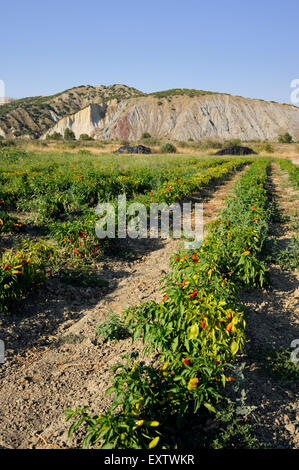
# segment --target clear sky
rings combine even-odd
[[[6,95],[16,98],[27,96],[52,94],[74,86],[88,84],[93,85],[121,83],[135,87],[146,92],[175,88],[194,88],[285,102],[290,102],[291,81],[299,77],[299,0],[293,0],[131,0],[5,0],[0,3],[0,79],[4,80],[6,87]]]

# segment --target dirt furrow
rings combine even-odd
[[[299,338],[299,290],[298,285],[299,275],[296,270],[283,269],[277,264],[270,264],[269,269],[271,287],[262,290],[254,289],[242,293],[240,300],[248,309],[248,317],[246,331],[246,343],[245,354],[240,358],[240,362],[246,362],[244,387],[247,392],[247,405],[257,407],[254,412],[258,422],[253,422],[254,429],[260,443],[271,448],[299,448],[299,436],[297,427],[299,407],[296,385],[293,381],[281,377],[281,373],[285,373],[286,363],[282,363],[283,356],[289,361],[291,341]],[[269,188],[276,204],[278,204],[283,214],[291,216],[295,211],[299,193],[293,188],[286,172],[282,171],[277,164],[272,164]],[[276,240],[278,246],[285,248],[290,242],[292,231],[288,223],[277,220],[270,228],[271,244]]]

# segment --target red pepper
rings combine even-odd
[[[189,294],[189,298],[195,297],[197,295],[198,291],[194,291],[193,293]]]
[[[189,365],[190,363],[190,358],[188,357],[184,358],[183,357],[182,361],[185,365]]]

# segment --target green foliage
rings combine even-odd
[[[64,132],[64,139],[67,140],[75,140],[75,135],[73,131],[71,129],[67,128],[66,128]]]
[[[3,232],[12,232],[21,230],[23,226],[24,222],[17,219],[6,212],[0,209],[0,233]]]
[[[280,166],[283,170],[287,171],[292,182],[295,187],[298,188],[299,186],[299,169],[298,165],[294,164],[294,163],[287,159],[279,159],[278,162]]]
[[[289,349],[285,350],[280,349],[280,350],[269,350],[265,357],[265,361],[266,369],[272,373],[277,378],[282,381],[295,383],[299,384],[299,364],[291,362],[291,356],[292,350]]]
[[[241,139],[236,138],[234,139],[230,139],[225,141],[223,147],[223,148],[227,148],[235,146],[239,146],[243,144],[242,143]]]
[[[150,95],[154,96],[158,98],[170,98],[174,96],[189,96],[190,98],[200,96],[213,94],[217,94],[219,93],[201,90],[191,89],[186,89],[182,88],[184,89],[173,89],[151,93]]]
[[[118,317],[111,309],[108,314],[108,318],[104,322],[100,323],[96,326],[96,331],[97,335],[101,337],[104,341],[108,341],[115,340],[117,341],[128,337],[128,331]]]
[[[62,134],[55,131],[51,134],[47,134],[46,139],[49,140],[62,140],[63,138]]]
[[[241,423],[239,418],[232,415],[228,415],[228,418],[226,415],[225,417],[221,416],[220,427],[217,434],[214,439],[211,443],[210,447],[213,449],[256,449],[260,447],[259,443],[257,439],[254,435],[250,424]]]
[[[18,251],[12,250],[6,250],[3,254],[0,261],[0,313],[7,313],[14,302],[22,299],[27,296],[32,289],[38,287],[45,281],[46,271],[46,267],[50,258],[57,256],[56,249],[51,245],[40,242],[36,243],[29,241],[23,243],[20,247]]]
[[[151,135],[147,132],[143,132],[141,138],[142,139],[147,139],[151,138]]]
[[[162,145],[160,149],[161,153],[176,153],[176,149],[177,150],[175,146],[171,143],[166,143]]]
[[[291,135],[288,132],[284,134],[280,134],[278,137],[278,142],[281,143],[292,143],[293,139]]]
[[[299,240],[298,235],[294,235],[291,239],[287,247],[285,248],[280,248],[274,240],[271,241],[270,253],[267,257],[267,260],[282,267],[284,269],[288,270],[299,269]]]
[[[84,423],[88,426],[84,447],[99,445],[105,448],[149,448],[153,447],[172,448],[180,446],[186,429],[194,433],[205,413],[217,414],[217,408],[222,399],[223,387],[236,379],[226,376],[224,367],[231,362],[244,343],[245,318],[237,301],[238,290],[244,285],[261,286],[266,282],[266,272],[261,255],[268,228],[269,213],[265,187],[267,160],[256,161],[237,184],[235,190],[235,198],[230,199],[226,208],[211,228],[201,249],[182,251],[173,257],[171,272],[165,277],[163,285],[164,297],[160,303],[150,302],[130,308],[124,314],[125,323],[133,333],[133,341],[141,335],[145,344],[144,353],[159,351],[164,364],[149,366],[130,357],[115,366],[115,377],[112,385],[107,392],[115,394],[112,406],[105,416],[92,417],[86,408],[66,411],[67,418],[76,420],[70,428],[70,434]],[[229,434],[236,434],[233,428]]]
[[[192,139],[188,139],[188,142],[182,141],[178,142],[178,146],[182,148],[189,148],[194,150],[198,150],[202,151],[212,149],[221,149],[223,146],[222,142],[212,139],[204,138],[196,142],[191,138]]]
[[[255,150],[259,153],[264,153],[262,152],[271,153],[275,152],[273,147],[270,143],[265,141],[265,142],[259,144],[255,146]]]
[[[291,353],[294,351],[290,349],[280,349],[269,348],[265,351],[259,350],[253,350],[249,352],[249,358],[260,364],[265,372],[279,382],[299,384],[299,364],[291,361]]]
[[[94,140],[92,138],[92,137],[85,133],[84,133],[80,135],[79,140],[88,141]]]
[[[15,163],[19,160],[21,159],[25,159],[28,155],[26,151],[24,150],[18,149],[13,146],[9,145],[3,147],[1,148],[0,146],[0,161],[2,160],[8,163]]]

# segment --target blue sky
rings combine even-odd
[[[299,0],[203,0],[146,0],[104,0],[59,0],[43,1],[29,0],[3,1],[0,8],[0,36],[1,40],[0,61],[0,79],[5,81],[6,95],[17,98],[25,96],[52,94],[74,86],[88,84],[93,85],[123,83],[147,92],[172,88],[196,88],[284,102],[290,102],[290,82],[299,77]]]

